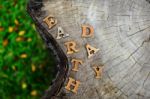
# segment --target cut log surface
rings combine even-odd
[[[150,4],[148,0],[42,0],[31,0],[28,5],[28,11],[34,20],[38,30],[43,38],[47,44],[52,50],[55,55],[58,62],[59,71],[54,82],[52,86],[48,89],[43,97],[45,99],[91,99],[150,99]],[[69,80],[69,77],[81,82],[80,83],[76,94],[70,91],[65,88]],[[86,24],[91,25],[94,29],[94,37],[82,37],[82,25]],[[76,42],[76,49],[78,49],[78,52],[71,54],[67,54],[67,48],[65,43],[71,41]],[[51,28],[42,20],[50,15],[57,19],[57,24]],[[88,44],[95,48],[99,49],[99,51],[91,57],[89,59],[86,47],[87,43]],[[83,61],[83,64],[80,64],[77,72],[72,70],[72,59],[79,59]],[[93,68],[94,65],[102,66],[102,70],[100,79],[95,79],[95,72]],[[60,39],[56,39],[58,34],[58,27],[62,28],[65,35],[67,34],[67,36]]]

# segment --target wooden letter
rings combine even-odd
[[[72,70],[77,72],[78,70],[78,68],[79,64],[83,64],[83,61],[78,59],[72,59],[72,61],[71,61],[73,65],[73,69]]]
[[[64,29],[63,31],[62,27],[58,27],[58,31],[56,39],[62,39],[60,38],[64,37]]]
[[[101,78],[102,72],[102,67],[97,66],[92,68],[94,69],[94,70],[96,74],[95,77],[96,78],[98,79]]]
[[[72,41],[68,42],[65,43],[65,44],[67,48],[67,54],[72,54],[79,51],[79,50],[76,49],[76,42]]]
[[[53,17],[50,15],[42,20],[48,25],[49,29],[50,29],[57,24],[57,20]]]
[[[80,84],[80,82],[75,80],[74,79],[69,77],[69,80],[67,86],[65,88],[70,91],[72,91],[72,92],[77,94],[77,91]]]
[[[94,28],[92,26],[88,25],[83,25],[82,28],[82,37],[93,37],[94,35]]]
[[[92,57],[93,55],[99,51],[100,50],[93,47],[88,44],[87,43],[86,47],[88,54],[88,58]]]

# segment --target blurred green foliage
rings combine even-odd
[[[38,35],[35,30],[35,27],[29,15],[27,14],[26,9],[27,0],[0,0],[0,99],[39,99],[41,95],[42,96],[43,92],[47,89],[50,84],[50,82],[53,77],[54,76],[49,74],[51,73],[52,75],[55,66],[54,61],[44,45],[45,45],[41,39]]]

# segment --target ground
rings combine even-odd
[[[38,99],[48,87],[50,84],[53,77],[49,72],[53,72],[53,68],[54,64],[52,56],[50,54],[46,48],[43,41],[41,39],[36,31],[35,32],[35,27],[32,20],[31,19],[26,10],[26,6],[27,0],[0,0],[0,53],[0,99]]]

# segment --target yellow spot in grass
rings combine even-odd
[[[23,36],[25,33],[25,31],[20,31],[19,34],[19,36]]]
[[[8,39],[4,39],[6,40],[3,40],[3,45],[4,47],[8,45]]]
[[[27,58],[27,54],[21,54],[20,57],[23,58]]]
[[[4,30],[4,28],[2,27],[0,27],[0,32]]]
[[[8,29],[9,33],[13,32],[14,28],[10,26]]]
[[[35,72],[36,71],[36,67],[33,63],[31,66],[32,72]]]
[[[35,29],[35,24],[32,24],[32,27],[35,31],[36,27]]]
[[[26,89],[27,87],[27,85],[24,81],[22,84],[22,89]]]
[[[0,75],[5,78],[8,78],[8,75],[4,74]]]
[[[32,90],[30,94],[32,95],[30,96],[37,96],[37,91],[36,90]]]
[[[17,21],[15,18],[14,23],[17,25],[19,25],[18,19]]]
[[[22,37],[17,37],[16,40],[18,42],[23,41],[25,39]]]
[[[15,72],[17,70],[16,67],[17,66],[12,66],[12,68]]]
[[[27,41],[30,42],[33,40],[30,38],[29,37]]]

